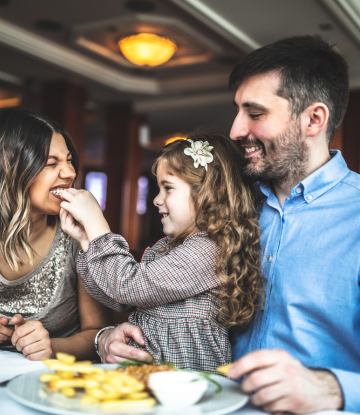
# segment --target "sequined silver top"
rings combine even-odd
[[[76,259],[80,249],[79,244],[63,232],[59,224],[51,247],[44,259],[28,274],[14,281],[9,281],[0,274],[0,317],[4,316],[10,319],[15,314],[19,313],[27,320],[39,320],[49,332],[51,338],[68,337],[80,331],[80,323],[78,311]],[[10,342],[0,343],[0,349],[15,350]]]

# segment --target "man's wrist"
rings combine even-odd
[[[342,389],[335,375],[331,371],[325,370],[315,370],[316,375],[318,379],[326,390],[324,391],[327,401],[326,409],[342,410],[344,407],[344,398],[343,394]]]
[[[101,335],[107,330],[116,328],[119,325],[114,325],[112,326],[108,326],[99,330],[96,335],[95,338],[94,343],[94,347],[96,352],[100,357],[99,348],[99,343]]]

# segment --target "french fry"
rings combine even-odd
[[[47,382],[56,381],[61,379],[61,376],[57,374],[49,373],[43,373],[40,377],[40,381],[43,382]]]
[[[110,410],[115,410],[136,409],[141,409],[148,408],[152,407],[156,405],[156,400],[153,398],[147,398],[149,399],[137,400],[113,400],[105,401],[101,403],[101,409]]]
[[[62,371],[56,371],[56,375],[60,376],[59,377],[59,379],[72,379],[74,378],[74,374],[72,372],[66,371],[68,372]]]
[[[65,353],[56,353],[56,357],[59,362],[67,364],[72,364],[74,363],[76,359],[75,356],[70,355]]]
[[[58,371],[65,371],[81,373],[88,373],[86,374],[93,373],[104,373],[105,370],[101,368],[95,367],[90,364],[87,363],[89,362],[82,363],[82,362],[71,364],[67,364],[60,362],[56,360],[46,359],[47,360],[43,360],[43,361],[47,367],[53,370]]]
[[[135,400],[140,400],[144,399],[149,398],[149,393],[145,392],[134,392],[136,393],[129,394],[124,396],[124,399]]]
[[[231,364],[233,363],[222,366],[218,367],[216,370],[226,376],[228,375],[228,372],[230,368],[231,368],[233,364]]]
[[[97,388],[100,386],[99,383],[90,379],[74,378],[76,379],[65,379],[61,380],[53,381],[48,384],[48,390],[57,390],[69,387],[70,388]]]
[[[70,398],[74,397],[76,392],[75,393],[75,389],[70,387],[65,387],[67,388],[62,388],[61,391],[62,394],[67,397]]]

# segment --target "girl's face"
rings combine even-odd
[[[56,193],[61,192],[61,189],[70,188],[76,176],[75,170],[71,162],[72,157],[66,145],[64,138],[61,134],[54,133],[51,141],[48,161],[45,167],[36,177],[30,188],[29,193],[31,205],[31,214],[40,214],[57,215],[60,211],[60,204],[62,200]]]
[[[172,237],[176,237],[184,231],[194,226],[196,216],[193,202],[190,195],[191,193],[191,188],[186,182],[174,175],[169,174],[166,161],[161,161],[158,166],[157,171],[157,180],[160,191],[154,200],[154,205],[159,208],[159,213],[163,216],[161,220],[163,225],[163,230],[165,234]]]

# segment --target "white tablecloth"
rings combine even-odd
[[[16,376],[33,371],[44,369],[46,368],[45,364],[40,361],[33,362],[28,360],[25,356],[19,353],[14,353],[0,350],[0,383],[10,380]]]

